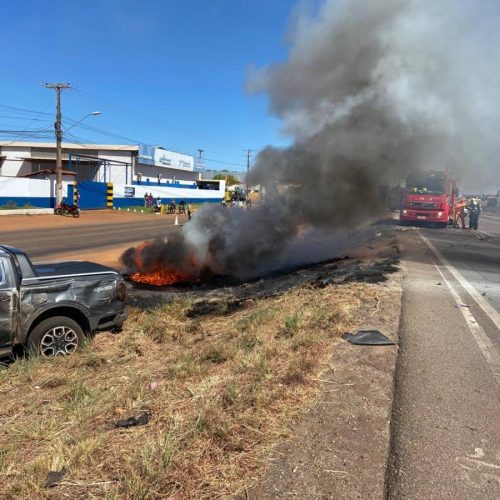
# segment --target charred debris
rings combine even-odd
[[[311,265],[278,270],[250,280],[241,280],[228,276],[207,275],[191,282],[182,281],[162,287],[136,282],[129,278],[130,302],[142,303],[146,297],[151,308],[181,296],[189,296],[193,299],[191,305],[186,312],[187,317],[193,318],[211,315],[226,315],[250,305],[255,301],[275,297],[292,290],[305,287],[322,288],[332,285],[341,285],[353,283],[381,283],[387,281],[390,274],[398,271],[398,257],[394,255],[386,258],[364,259],[352,259],[347,256]]]

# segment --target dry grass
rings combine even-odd
[[[0,480],[3,498],[209,498],[230,496],[250,484],[262,471],[264,460],[270,449],[291,433],[289,425],[294,416],[312,402],[319,392],[317,377],[326,366],[332,347],[341,333],[353,326],[358,305],[374,298],[375,292],[371,285],[328,286],[321,290],[304,287],[229,314],[192,319],[185,316],[191,300],[183,298],[148,309],[144,303],[131,308],[125,331],[120,335],[100,334],[80,353],[70,358],[47,361],[40,359],[20,360],[6,369],[0,369]],[[150,410],[152,417],[148,425],[122,430],[113,428],[117,419],[139,410]],[[47,472],[64,468],[67,472],[61,484],[50,490],[45,488]]]

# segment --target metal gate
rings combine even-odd
[[[77,187],[80,198],[79,201],[79,205],[81,209],[105,209],[107,206],[107,183],[85,181],[81,182],[78,182]]]

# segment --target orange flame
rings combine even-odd
[[[185,282],[189,280],[189,277],[185,274],[177,271],[171,270],[161,270],[156,272],[148,273],[135,273],[130,275],[130,279],[136,282],[156,286],[165,286],[170,285],[181,282]]]

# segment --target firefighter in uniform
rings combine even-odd
[[[470,201],[468,208],[469,210],[469,229],[478,230],[478,222],[481,211],[481,207],[479,202],[476,198],[472,198]]]
[[[453,227],[459,229],[459,219],[463,230],[465,227],[465,209],[467,205],[466,201],[462,198],[463,199],[458,199],[455,203],[453,217]]]

